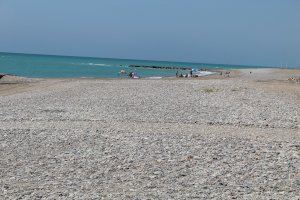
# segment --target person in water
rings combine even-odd
[[[126,71],[122,69],[119,73],[122,75],[126,74]]]

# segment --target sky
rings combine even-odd
[[[25,0],[0,0],[0,52],[10,52],[63,55],[86,56],[108,58],[120,58],[158,60],[181,61],[191,62],[274,66],[287,65],[291,67],[300,67],[300,0],[164,0]]]

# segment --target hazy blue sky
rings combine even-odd
[[[290,66],[300,66],[300,0],[295,0],[0,0],[0,52],[14,52],[88,56],[122,58],[166,60],[237,64],[264,65],[279,65],[286,62]]]

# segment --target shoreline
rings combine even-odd
[[[92,77],[70,78],[30,78],[7,75],[0,79],[0,95],[6,95],[15,94],[20,92],[24,92],[41,87],[43,87],[48,84],[53,84],[63,82],[68,82],[84,80],[91,80],[98,81],[96,80],[109,81],[136,81],[138,82],[143,80],[148,81],[169,80],[174,81],[180,80],[184,81],[197,80],[217,80],[238,79],[242,78],[243,80],[259,82],[272,82],[272,80],[274,84],[283,83],[291,84],[295,82],[287,80],[291,77],[300,77],[300,69],[289,69],[267,68],[250,68],[248,69],[240,69],[226,70],[222,69],[218,70],[215,70],[216,74],[208,75],[209,76],[191,77],[186,78],[184,77],[164,77],[154,78],[148,77],[137,79],[132,79],[128,77],[120,78],[104,78]],[[226,72],[231,72],[228,78],[224,73]],[[221,71],[224,75],[220,75]],[[279,87],[283,87],[280,84]]]
[[[224,69],[210,70],[206,70],[209,72],[213,72],[216,74],[212,74],[195,77],[188,77],[188,79],[193,79],[210,78],[223,77],[225,72],[229,72],[235,76],[241,74],[245,75],[250,72],[253,73],[257,72],[264,75],[268,76],[267,72],[268,73],[282,73],[285,75],[291,75],[289,76],[297,75],[294,77],[300,77],[300,69],[291,69],[271,68],[247,68],[243,69]],[[16,80],[10,80],[6,83],[8,84],[10,83],[8,82],[22,82],[22,80],[20,81],[17,79],[29,80],[33,81],[44,80],[76,80],[85,79],[106,80],[123,80],[132,79],[127,76],[119,77],[110,77],[106,78],[100,77],[59,77],[55,78],[49,77],[51,78],[39,77],[22,77],[17,75],[9,74],[2,74],[5,75],[2,80],[0,78],[0,84],[1,84],[5,83],[5,77],[14,77],[12,78]],[[184,79],[187,77],[165,76],[166,77],[160,76],[153,76],[149,77],[142,77],[138,79],[134,79],[136,80],[140,80],[156,78],[167,79],[171,79],[175,78],[178,79]],[[219,75],[222,71],[223,75]]]
[[[202,72],[206,72],[204,71],[211,72],[219,73],[222,72],[230,72],[257,71],[281,71],[285,72],[290,71],[299,73],[300,69],[298,68],[279,68],[271,67],[267,67],[265,68],[242,68],[238,69],[234,68],[224,69],[220,68],[216,69],[211,69],[207,68],[206,70],[202,70]],[[53,77],[24,77],[22,78],[37,79],[114,79],[129,79],[128,75],[124,75],[123,77],[106,77],[108,78],[102,77]],[[156,76],[142,77],[138,79],[145,79],[153,77],[172,78],[177,76],[173,75],[175,76]],[[0,71],[0,75],[12,76],[15,77],[23,77],[13,74],[9,74],[1,73]],[[197,78],[213,76],[215,74],[210,74],[212,75],[205,75],[197,77],[193,77],[195,78]],[[185,70],[188,71],[190,70]]]

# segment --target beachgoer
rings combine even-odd
[[[230,71],[228,71],[224,74],[226,74],[226,77],[230,77]]]
[[[133,79],[138,78],[138,76],[136,72],[133,72],[132,77]]]
[[[193,77],[193,71],[191,69],[190,74],[190,76]]]
[[[122,74],[126,74],[126,71],[122,69],[119,73]]]
[[[178,77],[178,70],[176,73],[176,77]]]
[[[131,78],[133,78],[134,73],[132,72],[130,72],[128,76]]]

